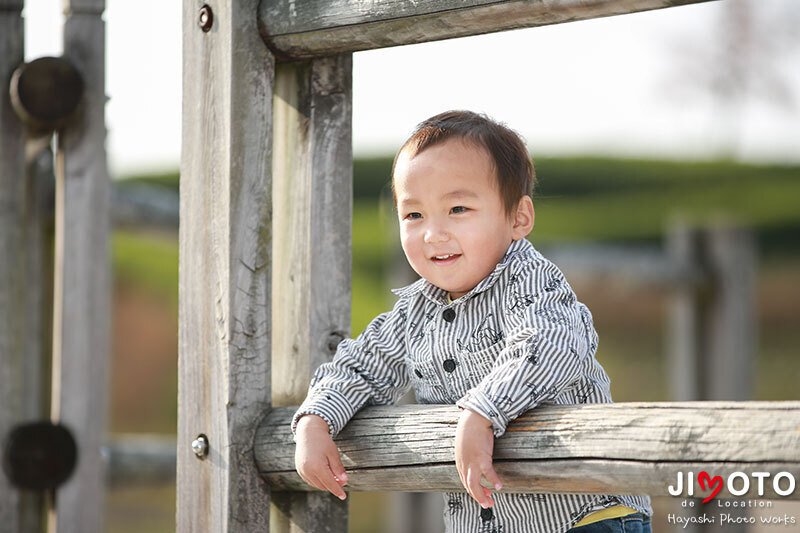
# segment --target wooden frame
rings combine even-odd
[[[367,11],[355,0],[291,2],[286,1],[229,0],[213,7],[213,24],[198,25],[202,5],[194,0],[184,0],[184,147],[181,178],[180,371],[178,458],[178,529],[240,531],[346,531],[346,507],[325,494],[275,493],[269,526],[264,513],[270,494],[252,458],[275,487],[305,490],[292,476],[286,409],[268,409],[301,402],[313,367],[331,357],[349,322],[351,55],[352,51],[399,45],[695,3],[691,0],[635,0],[469,1],[436,0],[424,3],[401,0],[371,2]],[[405,489],[454,488],[452,466],[443,465],[434,484],[415,483]],[[210,454],[202,460],[191,454],[190,443],[200,432],[209,436]],[[266,465],[280,456],[286,476],[273,475]],[[380,411],[381,417],[423,414],[417,406],[408,411]],[[261,413],[269,413],[256,434],[256,422]],[[575,474],[584,482],[599,471]],[[362,488],[375,488],[375,475]]]
[[[367,2],[356,0],[306,0],[300,3],[290,0],[262,1],[259,7],[260,30],[265,41],[278,57],[298,59],[424,42],[624,14],[701,2],[706,0],[432,0],[422,2],[411,0],[382,0]]]
[[[683,5],[707,0],[430,0],[379,0],[366,5],[356,0],[225,0],[210,7],[196,0],[184,0],[184,119],[181,189],[180,341],[178,467],[178,530],[183,531],[345,531],[348,507],[325,494],[309,493],[293,471],[288,416],[302,397],[313,368],[333,355],[338,341],[348,333],[350,288],[352,52]],[[105,424],[109,329],[108,180],[104,150],[104,0],[66,0],[65,55],[83,75],[87,93],[77,118],[58,132],[52,416],[74,430],[82,458],[72,479],[58,491],[59,506],[50,514],[50,530],[101,531],[105,461],[100,454]],[[498,445],[498,467],[514,491],[528,491],[532,485],[548,490],[657,491],[677,467],[753,470],[779,468],[798,475],[798,402],[727,404],[655,404],[543,408],[519,418]],[[0,246],[15,258],[0,262],[0,352],[11,354],[0,368],[0,431],[6,433],[15,423],[45,415],[41,396],[49,295],[41,280],[48,275],[44,214],[37,205],[43,183],[23,153],[32,142],[10,108],[7,79],[22,60],[22,0],[0,0],[0,164]],[[337,440],[354,472],[350,485],[355,490],[459,490],[451,459],[453,407],[410,407],[365,409]],[[749,321],[740,304],[708,309],[709,348],[686,342],[675,348],[677,365],[696,365],[700,351],[708,349],[713,364],[732,352],[745,369]],[[0,482],[0,522],[12,530],[40,529],[39,499],[20,494],[2,478]],[[723,231],[708,260],[746,265],[730,276],[747,276],[753,250],[724,246],[738,234]],[[353,443],[375,438],[375,417],[384,423],[393,419],[391,432],[380,431],[380,452],[392,454],[390,462],[362,452]],[[618,449],[619,436],[647,430],[658,437],[638,448]],[[425,426],[425,437],[438,436],[434,450],[416,446],[409,424]],[[746,371],[715,382],[734,385],[734,390],[715,390],[714,394],[740,393],[747,385]],[[740,339],[727,347],[722,324],[736,324]],[[673,241],[673,253],[690,255],[694,244]],[[676,317],[687,314],[688,296],[675,304]],[[406,472],[409,482],[399,483],[381,473]],[[208,449],[191,447],[200,434],[207,439]],[[569,437],[569,444],[553,442],[553,432]],[[269,487],[296,492],[270,493]],[[678,395],[697,395],[691,387]]]

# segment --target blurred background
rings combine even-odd
[[[353,335],[394,302],[388,288],[409,282],[398,243],[388,184],[392,155],[417,122],[443,110],[461,108],[484,112],[525,136],[535,161],[539,182],[535,199],[537,218],[531,241],[547,253],[562,257],[644,254],[657,261],[673,224],[734,224],[752,229],[757,247],[754,308],[756,341],[751,400],[799,400],[800,372],[800,207],[800,4],[792,0],[726,0],[692,6],[354,54],[354,114]],[[110,2],[107,9],[108,151],[115,188],[116,228],[113,235],[114,309],[111,433],[174,435],[177,421],[177,219],[180,151],[181,41],[181,2]],[[615,401],[664,401],[673,399],[669,381],[669,311],[675,288],[667,283],[646,281],[619,268],[564,268],[578,295],[592,310],[601,340],[598,357],[612,378]],[[114,487],[109,496],[108,531],[174,531],[174,484]],[[40,0],[26,4],[26,59],[60,54],[60,1]],[[388,494],[352,494],[351,532],[398,531]],[[669,503],[657,501],[656,530],[669,530],[661,510]],[[798,506],[786,507],[800,519]],[[147,224],[135,213],[148,212]]]

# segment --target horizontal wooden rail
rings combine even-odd
[[[259,8],[259,25],[262,36],[278,57],[297,59],[333,55],[347,52],[410,44],[530,27],[624,14],[708,1],[704,0],[433,0],[422,2],[411,0],[375,0],[367,3],[357,0],[302,0],[261,1]]]
[[[106,446],[103,454],[109,462],[108,469],[108,483],[113,487],[121,486],[146,485],[169,483],[174,483],[176,475],[176,440],[175,436],[157,435],[127,434],[129,435],[116,435]]]
[[[668,495],[668,486],[676,485],[678,473],[694,472],[695,496],[709,494],[697,488],[697,474],[702,471],[728,479],[733,472],[743,472],[750,478],[750,491],[741,497],[757,497],[757,480],[749,476],[752,472],[788,473],[800,484],[800,402],[702,402],[601,404],[572,406],[544,406],[525,413],[511,424],[506,434],[495,442],[495,466],[508,492],[646,493],[654,496]],[[359,412],[336,439],[349,478],[348,489],[358,491],[463,491],[453,461],[453,444],[459,409],[452,405],[411,405],[392,407],[368,407]],[[294,444],[289,426],[293,408],[275,408],[263,419],[255,435],[255,455],[258,469],[274,490],[309,491],[293,467]],[[789,497],[776,494],[771,476],[764,484],[764,498],[800,499],[800,485]],[[788,477],[783,476],[778,490],[786,490]],[[717,497],[732,497],[725,488]]]

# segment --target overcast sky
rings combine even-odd
[[[756,40],[754,59],[747,67],[756,96],[740,99],[728,107],[712,99],[699,81],[719,70],[731,51],[719,48],[729,35],[721,23],[728,0],[656,11],[354,54],[354,149],[356,154],[392,153],[418,122],[442,110],[459,108],[480,111],[506,123],[524,135],[534,155],[585,154],[705,158],[731,153],[742,160],[800,162],[800,51],[797,27],[800,3],[795,0],[751,0],[745,3],[754,10],[752,27],[770,42]],[[112,174],[118,177],[140,172],[177,169],[180,157],[181,41],[181,2],[174,0],[109,0],[106,12],[107,32],[108,151]],[[61,54],[61,0],[26,1],[26,59]],[[756,82],[777,79],[764,90]]]

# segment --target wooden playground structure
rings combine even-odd
[[[304,397],[313,369],[333,356],[339,341],[349,334],[352,188],[352,53],[358,51],[691,4],[696,0],[383,0],[364,2],[356,0],[183,0],[183,152],[181,164],[179,382],[177,456],[177,530],[183,532],[346,532],[348,503],[308,489],[294,471],[289,417]],[[51,420],[73,437],[78,460],[58,462],[64,479],[41,474],[38,486],[24,484],[38,469],[24,446],[11,471],[24,462],[32,472],[0,476],[0,526],[5,531],[49,531],[101,532],[107,460],[101,454],[105,436],[109,335],[109,180],[105,161],[104,0],[65,0],[64,60],[79,73],[79,103],[54,115],[25,88],[23,67],[22,0],[0,0],[0,289],[0,439],[29,422]],[[752,350],[750,302],[727,289],[745,278],[754,250],[734,246],[739,230],[722,228],[716,238],[679,231],[672,244],[683,284],[676,302],[676,372],[700,377],[674,393],[681,402],[544,407],[521,416],[497,444],[498,471],[513,492],[639,492],[664,495],[678,472],[706,470],[716,475],[786,472],[800,479],[800,402],[690,401],[747,399],[747,359]],[[350,490],[453,491],[462,489],[452,460],[455,406],[414,406],[363,409],[337,440],[350,475]],[[56,133],[55,244],[47,240],[47,216],[30,162]],[[763,498],[800,499],[800,489],[784,496],[785,485],[768,483]],[[30,445],[53,456],[52,432]],[[698,252],[709,269],[698,274],[691,267]],[[743,496],[759,497],[755,482]],[[724,264],[744,265],[727,271]]]

